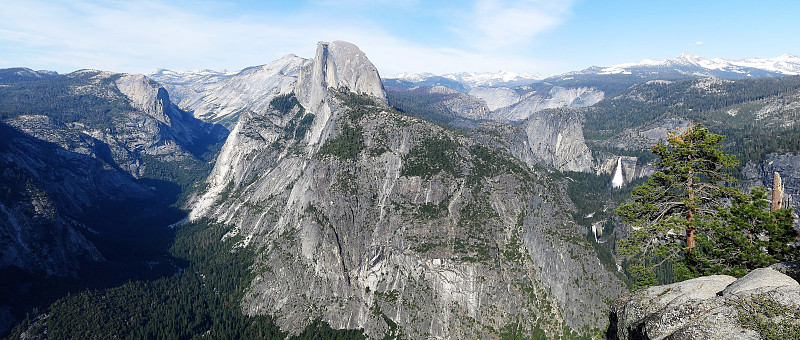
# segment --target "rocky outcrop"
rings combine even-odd
[[[57,144],[68,150],[86,154],[91,147],[84,147],[86,143],[94,143],[104,151],[94,156],[102,157],[113,166],[121,168],[136,177],[142,177],[149,169],[141,156],[152,156],[160,162],[184,161],[197,158],[207,146],[223,140],[228,133],[224,128],[204,123],[177,108],[170,100],[167,91],[157,83],[141,75],[120,74],[90,70],[82,70],[61,77],[68,79],[54,79],[54,86],[67,86],[61,98],[43,98],[37,100],[58,102],[65,101],[61,111],[53,112],[51,119],[41,115],[18,114],[12,113],[6,122],[37,138]],[[70,110],[80,110],[69,106],[80,102],[80,98],[91,98],[95,103],[85,111],[66,119],[61,116]],[[51,124],[40,124],[45,117]],[[36,93],[44,97],[48,94]]]
[[[95,202],[110,200],[120,200],[149,197],[154,194],[145,187],[135,182],[131,176],[116,169],[110,169],[94,156],[92,145],[88,144],[75,148],[85,153],[70,152],[55,144],[34,138],[4,123],[0,123],[0,193],[0,269],[12,266],[53,276],[66,276],[75,275],[82,261],[98,261],[104,259],[94,245],[85,238],[84,233],[91,232],[86,226],[76,221],[86,207]],[[69,136],[68,131],[62,135],[58,129],[52,129],[53,135]],[[47,121],[46,117],[40,119]]]
[[[210,138],[219,140],[226,134],[223,130],[210,125],[202,124],[187,113],[181,110],[171,102],[169,94],[166,89],[154,81],[142,75],[126,74],[120,76],[114,83],[120,92],[128,98],[130,104],[137,113],[145,113],[145,117],[136,117],[138,132],[131,128],[130,134],[138,134],[135,138],[138,141],[133,148],[141,147],[145,152],[156,155],[178,154],[185,153],[186,149],[203,142]],[[161,138],[152,138],[156,136]]]
[[[425,121],[398,113],[385,105],[377,72],[370,62],[355,63],[363,54],[349,43],[319,43],[316,59],[304,65],[293,93],[298,103],[286,110],[271,109],[242,116],[218,157],[206,190],[193,200],[191,219],[209,218],[232,226],[224,240],[233,239],[238,247],[252,248],[258,256],[253,269],[256,275],[242,302],[244,313],[274,315],[281,328],[296,332],[317,317],[337,328],[363,328],[372,339],[395,333],[410,338],[497,338],[516,325],[528,336],[541,333],[554,338],[569,329],[580,333],[604,327],[607,299],[620,295],[624,289],[620,281],[600,264],[592,248],[580,236],[584,231],[568,218],[564,196],[543,172],[531,171],[507,157],[464,136]]]
[[[409,114],[415,114],[416,108],[426,113],[420,115],[430,114],[428,112],[435,112],[439,117],[424,117],[430,120],[439,121],[445,121],[450,123],[466,119],[471,120],[489,120],[492,116],[485,103],[481,100],[479,100],[470,95],[442,86],[436,86],[430,87],[425,86],[408,89],[388,88],[392,99],[392,105],[401,109],[407,109]]]
[[[299,101],[306,109],[315,110],[328,94],[329,89],[345,89],[350,92],[366,95],[376,99],[382,103],[386,103],[386,94],[377,70],[360,49],[351,43],[339,41],[319,42],[314,59],[303,66],[300,72],[299,78],[295,88],[295,92]]]
[[[555,109],[592,106],[604,98],[604,92],[595,89],[582,87],[576,88],[564,88],[555,86],[545,93],[541,93],[538,91],[532,91],[520,96],[518,101],[508,106],[493,110],[494,120],[501,121],[520,121],[532,116],[534,113],[548,109]],[[493,92],[475,92],[479,95],[485,95],[490,94]],[[508,93],[503,93],[505,97]]]
[[[707,276],[668,285],[653,287],[638,291],[616,301],[612,306],[608,335],[610,339],[762,339],[759,331],[772,330],[779,338],[784,330],[790,332],[798,327],[796,316],[800,311],[800,286],[794,279],[771,268],[761,268],[753,271],[739,279],[725,275]]]
[[[633,156],[619,156],[600,152],[594,154],[595,158],[593,168],[597,175],[609,175],[609,182],[617,172],[618,165],[620,165],[620,171],[622,175],[623,184],[629,183],[638,178],[650,176],[654,171],[653,165],[640,163],[638,158]]]
[[[438,95],[442,99],[437,103],[433,104],[441,109],[442,111],[451,113],[455,118],[464,118],[474,120],[486,120],[491,119],[491,114],[485,104],[471,96],[443,86],[437,86],[429,88],[420,88],[427,90],[432,95]]]
[[[649,122],[638,127],[626,129],[617,134],[601,140],[591,141],[595,144],[609,148],[613,148],[627,150],[650,150],[656,144],[666,139],[669,132],[675,132],[676,128],[684,130],[693,124],[691,121],[685,119],[665,118],[653,122]]]
[[[485,102],[489,110],[493,111],[518,103],[521,99],[521,95],[512,89],[507,87],[477,87],[470,90],[469,95],[470,95]]]
[[[549,110],[537,113],[522,123],[527,138],[522,143],[511,150],[514,155],[530,165],[543,165],[550,166],[562,171],[572,171],[587,172],[591,171],[593,163],[592,153],[585,143],[579,114],[568,111]]]

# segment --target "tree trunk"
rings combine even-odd
[[[783,208],[783,195],[784,189],[783,185],[782,180],[778,172],[774,172],[773,185],[772,199],[771,204],[771,211],[775,211]]]
[[[694,207],[693,209],[695,195],[693,189],[693,172],[689,170],[687,184],[686,186],[688,194],[688,201],[690,205],[688,209],[686,215],[687,222],[686,229],[686,240],[687,250],[690,256],[691,255],[692,249],[696,246],[695,239],[696,230],[693,225],[694,217]]]
[[[695,227],[691,224],[694,219],[694,211],[690,209],[687,213],[687,217],[686,234],[686,242],[688,251],[690,254],[692,250],[696,245],[695,239],[696,231]]]

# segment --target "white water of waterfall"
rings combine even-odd
[[[624,178],[622,173],[621,164],[621,157],[619,157],[618,160],[616,168],[611,183],[613,188],[619,188],[623,186],[624,182]]]

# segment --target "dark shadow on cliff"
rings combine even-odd
[[[98,289],[116,286],[129,281],[150,280],[172,275],[185,265],[182,261],[171,257],[168,252],[176,234],[169,226],[185,218],[187,213],[176,206],[183,192],[182,187],[169,181],[156,179],[136,179],[113,163],[106,145],[97,145],[96,158],[83,154],[68,151],[55,144],[35,138],[0,121],[0,206],[11,211],[29,215],[26,221],[34,221],[18,226],[27,232],[42,233],[34,238],[46,242],[55,235],[63,235],[64,226],[68,225],[92,243],[104,259],[97,261],[82,254],[70,254],[69,258],[77,260],[77,270],[70,269],[71,275],[58,276],[13,265],[0,269],[0,322],[10,314],[17,323],[28,315],[37,315],[53,302],[69,293],[74,293],[88,288]],[[40,217],[32,206],[32,188],[51,201],[55,214],[52,221]],[[54,249],[54,245],[71,243],[50,242],[45,244],[25,244],[38,253],[75,251],[67,247]],[[0,220],[0,235],[12,235],[16,233],[12,221]],[[0,323],[0,338],[7,331]],[[16,242],[13,237],[0,242]],[[72,221],[78,222],[81,226],[74,226]],[[199,178],[208,174],[196,174]]]

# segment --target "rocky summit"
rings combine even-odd
[[[356,46],[339,42],[319,43],[315,58],[302,67],[293,92],[273,98],[270,108],[241,117],[220,153],[206,189],[193,199],[191,219],[213,219],[232,227],[224,238],[237,240],[237,247],[256,250],[256,275],[243,301],[244,313],[274,315],[279,326],[296,333],[312,320],[320,318],[335,328],[363,328],[368,336],[400,335],[410,338],[498,338],[512,328],[533,337],[590,334],[606,327],[607,302],[625,291],[621,281],[601,265],[590,245],[582,238],[583,230],[562,213],[569,206],[561,189],[546,173],[530,170],[527,166],[472,139],[423,120],[402,114],[388,107],[378,71]]]

